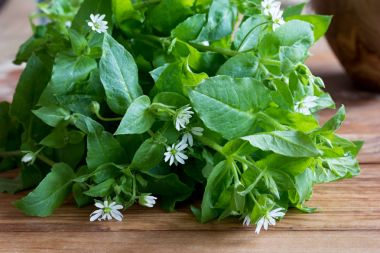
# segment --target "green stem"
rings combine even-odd
[[[249,194],[249,195],[256,205],[261,206],[257,201],[253,194],[252,193],[251,191]]]
[[[234,155],[233,158],[235,160],[243,164],[245,164],[249,166],[250,167],[260,170],[256,165],[254,162],[249,161],[243,157],[241,156]]]
[[[199,50],[204,51],[210,51],[214,52],[227,56],[231,57],[236,56],[239,52],[224,48],[220,48],[211,46],[208,46],[196,43],[190,42],[189,43],[190,45]]]
[[[24,154],[19,150],[15,151],[8,151],[0,152],[0,157],[5,157],[20,156]]]
[[[230,162],[233,168],[234,180],[235,178],[234,182],[235,180],[234,184],[236,189],[240,184],[241,186],[241,184],[238,173],[239,169],[237,165],[234,160],[230,160],[232,161]]]
[[[136,175],[134,173],[133,177],[132,181],[133,180],[132,184],[133,182],[133,190],[132,195],[133,193],[132,198],[132,199],[136,199],[136,177],[135,179]]]
[[[152,103],[150,107],[151,110],[162,111],[170,113],[172,116],[176,115],[176,111],[172,109],[174,107],[170,106],[160,103]]]
[[[203,136],[197,136],[196,138],[203,144],[213,149],[219,153],[223,155],[223,151],[222,153],[223,147],[218,144],[215,142]]]
[[[263,112],[258,112],[257,116],[260,117],[263,122],[269,123],[276,129],[281,131],[285,131],[289,129],[288,128],[284,126],[274,119],[265,113]]]
[[[41,155],[37,155],[37,158],[48,165],[52,167],[53,166],[55,165],[55,162],[46,157],[47,156]]]
[[[161,0],[147,0],[145,1],[144,1],[140,3],[138,3],[133,6],[135,10],[141,9],[147,7],[149,7],[151,5],[157,4],[161,2]]]
[[[150,129],[147,131],[150,136],[153,137],[155,136],[155,133],[151,130]]]
[[[103,121],[108,122],[120,121],[124,118],[118,117],[120,118],[106,118],[102,116],[97,112],[94,114],[98,117],[97,118]]]
[[[274,66],[278,67],[281,66],[281,61],[275,60],[264,58],[263,58],[260,60],[262,64],[269,66]]]

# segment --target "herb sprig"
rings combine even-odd
[[[336,106],[324,89],[322,78],[314,76],[304,62],[309,55],[309,49],[327,30],[331,16],[301,15],[304,4],[281,10],[280,3],[272,0],[150,0],[142,1],[120,0],[94,0],[74,1],[52,0],[40,4],[41,11],[37,17],[46,19],[44,24],[33,24],[34,35],[21,46],[15,63],[27,63],[18,85],[12,104],[0,103],[0,171],[20,167],[20,174],[15,180],[0,179],[0,190],[12,193],[27,189],[33,189],[27,196],[15,202],[16,207],[28,215],[48,216],[72,194],[78,207],[94,203],[100,209],[91,213],[91,220],[123,219],[119,210],[137,203],[150,208],[158,202],[163,209],[173,211],[176,204],[202,194],[203,198],[200,208],[192,207],[193,213],[200,222],[235,216],[242,219],[245,225],[256,224],[256,232],[267,228],[285,215],[287,209],[293,207],[305,212],[315,211],[304,204],[311,197],[313,184],[329,182],[358,175],[360,169],[356,158],[362,143],[348,141],[336,134],[345,117],[344,107],[340,108],[332,119],[321,126],[316,115],[322,110]]]

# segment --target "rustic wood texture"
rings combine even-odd
[[[52,216],[47,218],[26,217],[10,204],[27,193],[21,193],[14,195],[0,194],[0,252],[132,252],[206,252],[233,252],[237,253],[250,252],[260,253],[267,252],[317,253],[321,252],[336,253],[344,252],[355,253],[376,253],[380,251],[380,95],[361,91],[355,89],[323,40],[313,50],[313,55],[308,63],[314,72],[322,76],[326,82],[327,87],[339,104],[345,104],[348,112],[347,121],[339,133],[352,139],[361,139],[366,141],[359,158],[362,165],[362,174],[358,177],[340,182],[316,186],[314,195],[307,205],[318,208],[319,212],[312,214],[303,214],[292,209],[284,219],[268,231],[263,231],[258,237],[254,232],[254,228],[243,228],[240,221],[233,219],[205,224],[198,224],[186,205],[180,206],[177,212],[166,213],[158,209],[150,209],[137,206],[127,211],[123,222],[98,222],[90,223],[88,220],[92,207],[76,209],[70,200]],[[0,67],[0,99],[10,99],[19,72]],[[331,110],[322,113],[321,120],[326,121],[335,112]],[[5,48],[9,37],[0,39],[0,48]],[[15,30],[15,36],[21,35]],[[0,25],[3,20],[0,14]],[[12,4],[20,0],[12,0]],[[6,36],[13,36],[11,32]],[[0,58],[0,62],[6,58]]]

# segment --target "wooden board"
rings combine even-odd
[[[88,222],[92,207],[78,209],[69,201],[52,216],[48,218],[26,217],[12,206],[11,202],[27,194],[23,193],[15,195],[0,194],[0,252],[113,252],[192,252],[201,253],[216,252],[220,253],[227,252],[236,253],[255,252],[328,253],[375,253],[380,252],[380,102],[380,96],[355,89],[346,75],[323,41],[313,51],[314,56],[307,62],[314,72],[324,78],[328,89],[339,104],[345,104],[348,112],[347,121],[340,131],[341,134],[352,139],[361,139],[366,141],[362,151],[359,156],[363,171],[359,177],[335,183],[316,186],[313,198],[307,205],[318,208],[319,212],[312,214],[303,214],[292,209],[284,219],[268,231],[263,231],[258,237],[254,232],[254,228],[244,228],[240,221],[233,219],[205,224],[198,224],[186,206],[181,206],[175,213],[165,213],[157,208],[151,209],[136,206],[127,211],[123,222]],[[19,71],[2,68],[0,64],[0,100],[10,99]],[[21,29],[17,24],[12,41],[28,35],[25,26]],[[325,121],[334,114],[333,110],[322,112],[321,120]],[[20,0],[13,0],[8,8],[12,8],[11,13],[20,12],[15,6]],[[0,40],[0,48],[7,48],[7,42]],[[7,27],[7,36],[12,36],[12,29]],[[0,16],[0,24],[4,23],[4,16]],[[9,18],[16,16],[7,14]],[[0,54],[0,62],[4,59]]]

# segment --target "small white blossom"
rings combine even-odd
[[[21,161],[24,163],[28,164],[32,164],[35,160],[35,154],[30,152],[26,153],[22,158]]]
[[[113,218],[117,220],[118,221],[122,221],[123,217],[122,213],[117,210],[123,209],[123,206],[115,202],[109,203],[106,199],[103,203],[99,202],[96,202],[95,205],[99,209],[95,211],[90,214],[90,221],[92,221],[99,220],[97,221],[106,220],[110,220]]]
[[[296,103],[294,110],[305,115],[311,115],[311,109],[317,106],[317,101],[319,98],[315,96],[307,96],[301,101]]]
[[[186,105],[178,110],[175,117],[175,126],[178,131],[179,131],[186,128],[186,125],[189,124],[190,120],[190,119],[194,113],[191,109],[193,109],[188,105]]]
[[[88,22],[88,26],[94,31],[98,32],[99,33],[106,33],[108,28],[108,22],[106,21],[104,21],[105,15],[95,14],[97,15],[91,14],[90,17],[91,21]]]
[[[285,22],[283,18],[283,12],[280,7],[279,5],[278,7],[270,9],[269,13],[272,19],[273,25],[273,31],[274,31],[282,25],[286,23]]]
[[[139,203],[140,205],[152,208],[156,203],[157,198],[153,196],[152,196],[149,194],[144,194],[139,197]]]
[[[243,221],[243,226],[250,226],[251,222],[251,220],[249,216],[248,214],[247,217],[246,215]]]
[[[203,134],[204,129],[200,127],[192,127],[189,131],[185,132],[182,138],[182,141],[180,142],[186,143],[190,146],[193,146],[193,135],[198,136],[202,136]]]
[[[282,218],[285,214],[284,211],[286,210],[282,208],[278,208],[269,212],[258,220],[256,224],[256,228],[255,230],[256,234],[259,234],[263,226],[266,231],[270,225],[274,226],[276,223],[276,219]]]
[[[270,12],[273,8],[274,9],[280,8],[281,4],[281,2],[273,0],[263,0],[261,3],[262,11],[264,15],[271,16]]]
[[[183,152],[188,146],[186,143],[180,142],[178,144],[174,144],[170,147],[169,145],[167,148],[167,152],[164,153],[165,157],[165,159],[164,157],[165,162],[169,162],[170,167],[173,163],[176,165],[179,163],[181,164],[185,164],[185,160],[188,159],[188,156],[183,153],[185,152]]]

